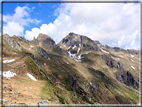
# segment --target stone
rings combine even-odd
[[[48,100],[39,100],[38,103],[38,107],[44,106],[48,106],[49,105]]]

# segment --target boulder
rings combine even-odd
[[[38,101],[38,107],[47,106],[49,105],[48,100],[42,100]]]

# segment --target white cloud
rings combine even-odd
[[[3,34],[9,34],[10,36],[17,35],[23,35],[24,27],[22,27],[19,23],[12,21],[10,22],[9,22],[5,25],[7,26],[3,26]]]
[[[34,23],[36,24],[40,23],[40,20],[30,18],[30,12],[31,12],[33,11],[35,7],[30,8],[26,6],[23,7],[17,6],[15,10],[15,13],[12,15],[3,15],[3,21],[7,24],[4,24],[3,29],[3,33],[7,33],[11,36],[15,35],[19,35],[23,36],[24,26],[26,26],[30,24],[30,23]]]
[[[140,5],[138,4],[129,3],[125,4],[121,3],[67,3],[65,4],[61,4],[61,6],[55,11],[55,15],[57,15],[57,16],[56,20],[52,23],[48,24],[44,24],[39,28],[34,28],[30,31],[26,31],[25,37],[27,37],[31,32],[32,36],[32,37],[38,35],[38,33],[35,35],[35,32],[44,33],[48,34],[50,36],[57,42],[58,42],[70,32],[72,32],[83,35],[87,36],[94,40],[99,40],[103,45],[107,44],[111,46],[113,46],[114,43],[116,47],[117,46],[120,46],[124,48],[125,48],[131,45],[136,49],[135,45],[137,41],[133,42],[132,41],[132,37],[135,32],[140,29]],[[37,29],[37,31],[35,30],[33,29]]]
[[[56,27],[51,23],[47,24],[49,25],[45,24],[42,24],[42,25],[39,30],[39,28],[34,28],[30,31],[26,31],[25,38],[29,40],[32,40],[34,36],[36,39],[39,34],[40,33],[52,35],[56,29]]]
[[[30,18],[30,12],[32,12],[35,7],[30,8],[26,6],[23,7],[17,6],[15,10],[15,13],[12,15],[3,15],[3,21],[7,23],[7,22],[12,21],[18,22],[21,26],[25,26],[29,24],[29,23],[33,23],[37,24],[41,21],[39,20]]]

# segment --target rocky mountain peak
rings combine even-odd
[[[72,31],[71,33],[70,33],[64,38],[60,41],[59,46],[66,46],[67,48],[71,46],[72,48],[75,44],[78,48],[80,44],[82,48],[83,47],[94,50],[95,47],[97,47],[97,44],[91,39],[85,36],[73,33]]]
[[[36,39],[34,36],[34,40],[32,41],[34,41],[40,45],[40,46],[43,45],[47,48],[49,49],[53,48],[54,44],[55,46],[55,41],[49,36],[45,34],[39,33],[38,37]]]
[[[52,40],[53,42],[53,39],[49,36],[45,34],[39,33],[38,38],[37,36],[37,40],[43,40],[48,38]]]

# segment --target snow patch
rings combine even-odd
[[[35,47],[31,45],[30,47],[33,48],[31,47]]]
[[[6,79],[10,79],[12,77],[16,76],[16,73],[14,73],[9,70],[10,71],[3,71],[3,77],[8,78]],[[0,76],[2,72],[0,70]]]
[[[69,57],[71,58],[75,58],[76,54],[71,54],[71,52],[70,51],[66,51],[69,53]]]
[[[130,60],[133,62],[134,62],[132,59]]]
[[[102,52],[109,54],[110,53],[100,48]]]
[[[131,55],[131,57],[134,57],[134,55]]]
[[[70,49],[71,46],[69,46],[67,50]]]
[[[120,54],[119,56],[123,58],[122,54],[121,56]]]
[[[71,48],[74,49],[76,48],[76,45],[75,45]]]
[[[69,64],[69,62],[66,63]]]
[[[12,60],[6,60],[2,62],[4,63],[9,63],[15,61],[15,59],[10,59]]]
[[[18,53],[13,53],[16,54]]]
[[[35,76],[34,78],[31,74],[27,73],[27,74],[32,80],[37,81],[35,78]]]
[[[134,69],[135,69],[132,65],[130,66]]]
[[[71,54],[71,52],[69,51],[67,51],[69,55],[69,57],[73,59],[78,62],[81,62],[81,54],[77,56],[77,54]]]
[[[118,58],[117,58],[118,60],[120,59]]]
[[[77,53],[78,54],[80,50],[80,48],[78,48]]]
[[[46,65],[46,63],[43,64]]]

